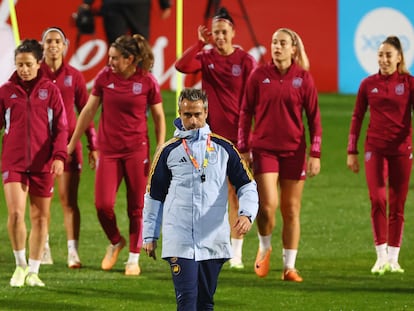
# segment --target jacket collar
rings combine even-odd
[[[198,129],[190,130],[185,130],[183,126],[180,118],[176,118],[174,121],[174,125],[176,129],[174,133],[174,137],[182,139],[186,139],[191,141],[202,140],[207,140],[208,135],[212,133],[211,132],[209,125],[207,124],[203,127]]]

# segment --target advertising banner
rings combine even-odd
[[[403,46],[405,61],[408,68],[412,74],[414,71],[413,60],[414,62],[414,9],[412,0],[388,1],[384,0],[378,1],[339,0],[338,10],[339,14],[339,32],[338,36],[339,40],[339,93],[357,93],[360,82],[363,78],[378,71],[377,54],[378,48],[382,41],[388,36],[393,35],[398,36]]]
[[[183,13],[183,51],[197,42],[197,27],[202,24],[212,26],[208,6],[212,3],[227,7],[235,22],[236,36],[233,42],[252,54],[260,63],[272,60],[269,51],[272,34],[277,29],[283,27],[291,28],[301,35],[311,64],[311,71],[320,92],[337,92],[337,13],[336,1],[314,0],[316,1],[299,0],[292,3],[280,3],[276,1],[254,0],[224,0],[220,1],[184,0]],[[77,30],[72,16],[83,0],[60,1],[48,0],[15,0],[17,17],[21,38],[36,38],[40,40],[42,32],[46,27],[57,26],[63,29],[70,42],[66,57],[66,61],[81,70],[90,87],[96,74],[106,64],[108,47],[103,29],[101,16],[96,16],[96,32],[92,35],[83,35],[77,40]],[[155,63],[153,72],[163,89],[175,89],[177,81],[174,65],[176,58],[176,12],[175,1],[172,0],[172,15],[166,19],[160,19],[161,12],[157,0],[153,0],[152,4],[150,36],[149,40],[155,55]],[[14,45],[8,5],[9,0],[0,0],[0,34],[1,38],[0,63],[1,69],[0,82],[5,82],[13,69],[13,55]],[[186,76],[184,82],[187,86],[198,85],[200,76]],[[95,0],[93,6],[98,11],[101,4],[101,0]]]

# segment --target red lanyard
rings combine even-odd
[[[208,135],[207,140],[205,155],[203,162],[201,180],[203,183],[205,180],[205,174],[204,170],[208,165],[209,152],[213,150],[211,146],[211,140],[210,135]],[[185,139],[182,139],[182,143],[184,148],[192,163],[196,170],[200,170],[200,166],[196,159],[191,153]]]

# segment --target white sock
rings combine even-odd
[[[68,253],[75,252],[77,253],[78,249],[78,240],[69,240],[67,241]]]
[[[264,252],[271,248],[271,242],[272,234],[265,236],[263,236],[258,233],[259,243],[259,249]]]
[[[29,257],[29,273],[33,273],[38,274],[41,262],[41,260],[37,260],[31,259]]]
[[[385,242],[384,244],[376,245],[375,247],[377,255],[377,259],[384,260],[384,261],[387,260],[388,256],[387,255],[387,245]]]
[[[24,249],[20,250],[13,250],[13,252],[15,259],[16,266],[20,266],[24,268],[28,267],[27,266],[26,254],[26,250]]]
[[[388,261],[391,263],[398,263],[399,254],[400,250],[400,247],[398,247],[388,246]]]
[[[47,234],[45,244],[44,248],[45,247],[46,248],[50,248],[49,241],[49,234]]]
[[[235,258],[241,261],[242,259],[242,248],[244,239],[239,239],[231,238],[231,243],[233,255],[233,258]]]
[[[283,264],[285,269],[294,269],[298,250],[296,249],[284,249],[283,247],[282,254],[283,260]]]
[[[139,263],[139,259],[140,255],[139,253],[135,253],[129,252],[128,263]]]

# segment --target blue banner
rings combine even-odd
[[[362,79],[378,71],[377,52],[380,44],[387,36],[392,35],[398,36],[403,46],[405,60],[407,67],[413,75],[414,69],[413,63],[414,59],[414,4],[412,0],[384,1],[339,0],[338,5],[338,12],[339,68],[338,72],[339,90],[340,93],[356,93]]]

